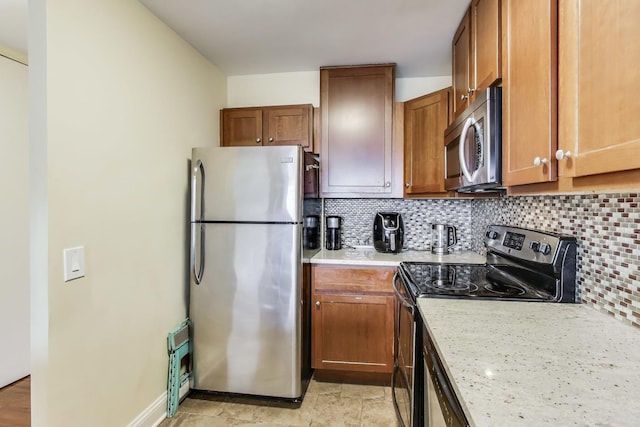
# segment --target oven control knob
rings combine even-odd
[[[486,236],[487,238],[492,240],[497,238],[498,236],[498,232],[494,231],[495,230],[491,230],[486,232]]]
[[[544,255],[549,255],[551,251],[551,246],[547,243],[541,243],[539,246],[539,252],[543,254]]]
[[[532,250],[534,252],[539,252],[540,250],[540,243],[536,241],[531,241],[529,246]]]

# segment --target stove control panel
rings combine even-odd
[[[575,238],[552,233],[515,227],[498,225],[490,225],[485,234],[485,244],[488,250],[524,260],[547,264],[554,264],[561,249],[566,243],[573,242],[575,245]]]

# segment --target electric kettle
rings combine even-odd
[[[443,224],[432,224],[432,253],[437,254],[447,254],[450,248],[457,243],[456,227]]]

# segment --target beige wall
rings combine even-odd
[[[310,71],[306,72],[299,72],[234,76],[228,76],[228,107],[241,107],[271,105],[299,104],[310,103],[319,108],[319,71]],[[396,78],[395,95],[396,101],[404,101],[436,91],[451,85],[451,76],[443,76],[439,77],[409,78]]]
[[[188,213],[188,164],[192,146],[217,145],[218,110],[226,104],[226,77],[135,0],[31,0],[30,5],[30,138],[32,155],[32,268],[33,314],[32,338],[33,426],[123,426],[130,423],[166,390],[167,363],[166,334],[186,316]],[[85,246],[86,277],[64,283],[62,248]]]
[[[28,241],[29,230],[28,191],[28,168],[29,164],[28,151],[27,92],[27,66],[0,55],[0,194],[2,198],[0,212],[0,339],[2,351],[0,351],[0,388],[29,374],[29,306]]]

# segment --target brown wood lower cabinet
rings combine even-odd
[[[373,373],[391,373],[393,368],[394,300],[392,286],[392,279],[395,268],[313,265],[312,270],[312,351],[312,367],[316,369]]]

